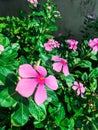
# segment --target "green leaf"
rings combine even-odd
[[[44,105],[43,104],[39,106],[30,98],[29,101],[29,111],[32,116],[38,121],[40,122],[45,119],[46,115],[46,109]]]
[[[35,128],[44,128],[44,124],[43,123],[38,121],[34,121],[34,124]]]
[[[8,38],[6,37],[3,36],[5,35],[0,34],[0,45],[1,43],[4,47],[9,45],[9,43],[10,43]]]
[[[70,87],[72,86],[75,79],[74,78],[72,75],[67,75],[69,76],[63,76],[63,77],[65,80],[67,85]]]
[[[78,65],[82,68],[90,68],[91,71],[92,67],[92,63],[89,61],[85,60],[83,61]]]
[[[56,111],[55,120],[57,125],[60,126],[61,121],[65,118],[65,110],[62,104],[60,103],[59,103]]]
[[[81,115],[83,112],[83,108],[79,108],[81,109],[76,110],[74,116],[73,117],[77,119],[77,117]]]
[[[65,98],[66,105],[67,103],[67,109],[69,113],[71,110],[70,99],[66,94],[64,98]]]
[[[98,83],[97,79],[93,78],[90,83],[90,87],[91,91],[95,91],[97,89]]]
[[[0,90],[0,106],[5,107],[9,107],[13,106],[16,102],[11,96],[8,91],[8,88],[4,88],[1,92]],[[11,94],[14,95],[14,93]]]
[[[72,118],[68,121],[70,121],[69,124],[69,128],[70,130],[74,130],[74,125],[75,123],[73,118]]]
[[[6,78],[9,73],[10,73],[12,72],[8,69],[4,67],[0,66],[0,79],[4,84],[6,82]]]
[[[46,88],[47,89],[47,93],[48,97],[46,101],[47,103],[47,101],[50,102],[55,105],[58,103],[58,98],[56,94],[53,90]]]
[[[85,71],[82,75],[82,79],[85,83],[88,79],[88,76],[86,72]]]
[[[19,103],[19,105],[17,109],[15,109],[17,110],[13,112],[11,116],[11,124],[14,126],[23,126],[27,123],[29,118],[29,114],[28,105],[26,105],[23,103]]]
[[[18,51],[20,47],[18,43],[13,43],[12,45],[12,49],[16,51]]]
[[[98,78],[98,68],[94,68],[96,69],[93,69],[89,75],[90,79],[93,78]]]

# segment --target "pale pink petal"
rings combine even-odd
[[[74,81],[74,85],[77,86],[79,85],[77,81]]]
[[[36,77],[38,75],[36,71],[35,71],[31,65],[27,64],[24,64],[20,66],[19,69],[19,75],[23,78]]]
[[[4,51],[4,46],[2,45],[0,45],[0,51]]]
[[[60,63],[54,63],[53,66],[53,70],[57,71],[55,72],[60,72],[62,68],[62,64]]]
[[[53,47],[48,43],[45,43],[44,46],[46,51],[52,51]]]
[[[80,95],[81,93],[80,89],[77,90],[77,95]]]
[[[79,83],[81,88],[81,93],[84,93],[85,92],[85,88],[84,88],[82,83]]]
[[[34,98],[35,101],[37,105],[41,105],[47,98],[47,94],[45,89],[44,86],[45,85],[38,85],[38,87],[35,93]]]
[[[93,47],[93,46],[97,43],[93,41],[95,40],[90,40],[88,44],[92,49]]]
[[[36,87],[37,83],[35,79],[21,79],[18,83],[16,87],[16,91],[22,96],[27,98],[31,96],[33,94]]]
[[[98,46],[94,46],[93,49],[94,52],[97,52],[98,50]]]
[[[45,68],[41,66],[38,66],[36,69],[39,74],[43,76],[47,75],[47,72]]]
[[[53,76],[52,75],[48,76],[45,80],[45,83],[49,88],[53,90],[57,90],[58,86],[56,78]]]
[[[69,69],[67,64],[66,64],[64,65],[63,66],[63,72],[65,76],[69,75]]]
[[[73,90],[77,90],[78,88],[78,86],[73,86],[72,88]]]
[[[83,86],[81,89],[81,93],[84,93],[85,92],[85,88]]]
[[[62,59],[60,57],[56,56],[52,56],[52,60],[55,61],[60,61]]]

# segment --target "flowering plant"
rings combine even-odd
[[[56,19],[60,17],[60,13],[56,10],[56,6],[51,0],[47,0],[41,7],[40,4],[37,0],[28,0],[31,9],[31,13],[25,15],[20,18],[14,17],[0,18],[1,21],[0,26],[0,129],[3,130],[29,130],[36,130],[40,129],[47,130],[82,130],[91,129],[97,130],[98,126],[98,86],[98,38],[91,39],[85,40],[81,43],[74,39],[65,38],[61,39],[61,36],[57,38],[52,35],[52,31],[55,31],[57,28],[55,24]]]

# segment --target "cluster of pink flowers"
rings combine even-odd
[[[94,52],[97,52],[98,50],[98,38],[94,38],[94,39],[89,41],[88,45],[92,48]]]
[[[33,7],[37,7],[38,1],[36,0],[26,0],[29,2],[35,6]]]
[[[4,50],[4,46],[2,45],[0,45],[0,55]]]
[[[75,51],[77,50],[77,47],[78,41],[77,41],[73,39],[70,39],[66,41],[69,43],[69,49],[71,49]]]
[[[83,95],[85,92],[85,88],[84,88],[82,83],[79,82],[79,83],[76,81],[75,81],[72,88],[73,90],[77,90],[77,95],[81,95],[82,98],[83,96]]]
[[[53,39],[49,39],[47,43],[44,44],[45,50],[47,51],[51,51],[55,48],[59,48],[60,44],[61,43],[59,43]]]
[[[19,68],[19,75],[21,76],[21,80],[18,83],[16,87],[16,91],[21,95],[24,97],[28,98],[29,97],[34,93],[35,93],[34,98],[34,99],[36,103],[36,104],[40,105],[41,104],[47,99],[47,95],[46,90],[44,86],[45,85],[49,87],[49,88],[53,90],[57,90],[58,86],[56,78],[52,75],[47,76],[49,77],[45,77],[47,74],[47,72],[45,68],[41,66],[36,67],[36,71],[31,65],[27,64],[23,64],[25,65],[21,65]]]
[[[64,59],[57,56],[53,56],[52,59],[52,60],[56,62],[53,64],[53,70],[55,70],[57,72],[63,71],[63,72],[65,76],[69,75],[69,69],[67,64],[67,60]]]

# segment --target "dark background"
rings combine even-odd
[[[57,24],[59,28],[57,32],[54,34],[59,35],[57,34],[61,33],[65,34],[67,32],[71,32],[74,38],[78,40],[79,39],[81,39],[81,35],[80,31],[82,28],[84,20],[84,16],[86,16],[91,13],[95,13],[97,16],[98,12],[98,0],[53,0],[57,5],[58,9],[61,13],[62,17],[63,18],[59,20],[58,19]],[[29,11],[28,4],[27,0],[0,0],[0,16],[17,16],[19,11],[22,9],[23,10]],[[46,0],[37,0],[42,3]]]

